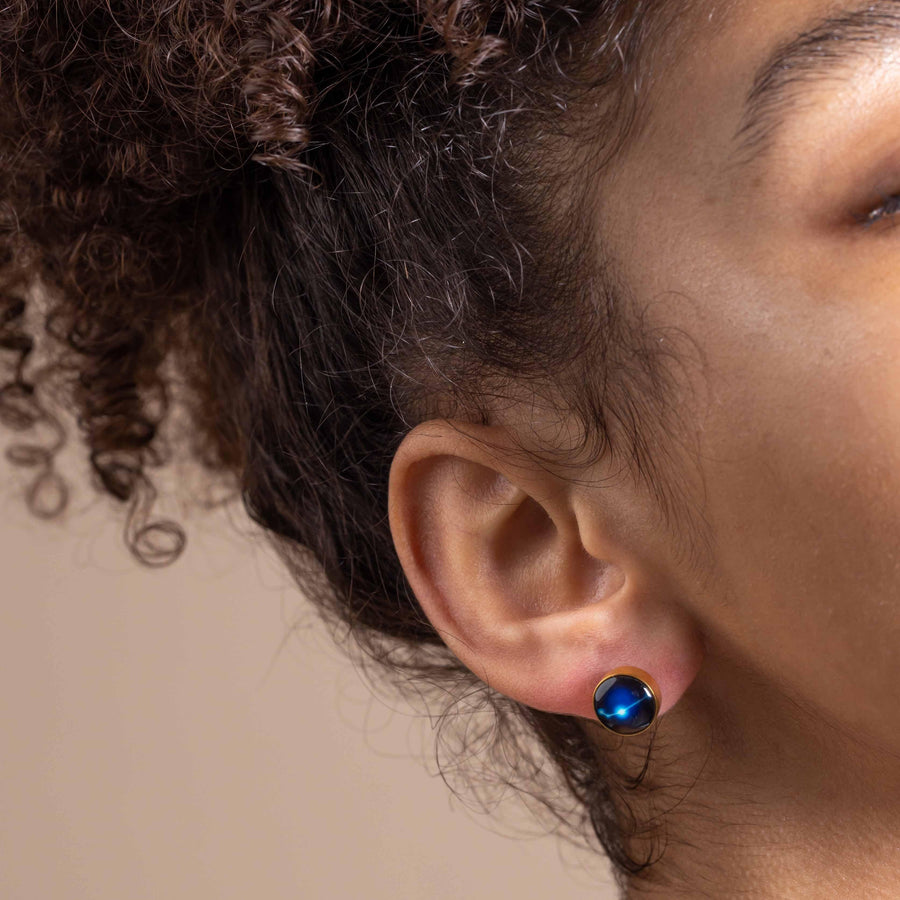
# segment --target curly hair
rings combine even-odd
[[[649,481],[655,476],[651,427],[665,417],[663,369],[597,244],[589,184],[624,145],[639,119],[640,60],[669,34],[678,4],[631,0],[9,0],[0,10],[0,346],[10,367],[0,394],[0,420],[16,431],[50,425],[51,441],[14,444],[6,454],[13,464],[35,468],[27,500],[37,515],[54,516],[65,506],[67,490],[53,463],[66,431],[54,409],[73,409],[97,487],[128,507],[128,547],[147,565],[170,564],[185,545],[182,527],[153,517],[151,469],[169,459],[162,430],[176,400],[190,413],[189,449],[213,476],[232,486],[328,623],[403,684],[438,685],[456,697],[479,693],[489,714],[479,754],[491,769],[532,794],[572,835],[593,832],[621,875],[640,873],[651,861],[633,858],[616,805],[616,779],[589,737],[590,723],[526,708],[482,686],[448,651],[407,586],[392,545],[386,512],[388,471],[395,450],[410,426],[439,411],[487,422],[510,384],[557,391],[588,426],[596,453],[620,451]],[[30,363],[38,328],[52,350],[50,364],[36,370]],[[28,315],[38,282],[47,299],[34,326]]]

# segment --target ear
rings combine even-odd
[[[698,672],[702,658],[702,639],[678,598],[677,588],[658,572],[647,525],[635,489],[608,481],[597,483],[560,477],[543,461],[521,449],[505,428],[432,420],[408,433],[395,455],[390,475],[389,518],[396,549],[408,580],[426,615],[448,646],[467,667],[494,689],[535,709],[595,719],[592,693],[603,676],[618,666],[635,666],[652,675],[661,691],[661,715],[676,703]],[[635,499],[633,522],[629,512],[629,490]]]

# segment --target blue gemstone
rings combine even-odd
[[[645,682],[633,676],[624,674],[614,674],[604,679],[597,687],[594,694],[594,709],[602,724],[612,731],[621,734],[636,734],[647,728],[653,722],[657,709],[656,699],[649,687]]]

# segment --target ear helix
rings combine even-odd
[[[594,710],[600,722],[607,730],[620,735],[634,735],[643,732],[656,721],[661,702],[660,690],[654,679],[645,671],[635,667],[619,667],[606,674],[595,688],[593,695]]]

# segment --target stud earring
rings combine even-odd
[[[656,720],[661,702],[661,695],[657,683],[647,672],[635,667],[619,667],[606,674],[594,690],[593,701],[596,715],[603,726],[614,733],[622,735],[631,735],[643,732]]]

